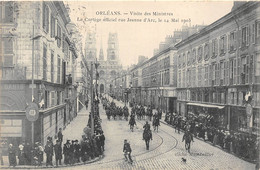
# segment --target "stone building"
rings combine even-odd
[[[76,66],[76,61],[77,55],[75,47],[70,38],[71,34],[66,27],[70,20],[67,10],[63,2],[44,1],[24,2],[0,2],[1,21],[1,71],[1,99],[0,104],[1,129],[0,134],[2,139],[6,138],[16,145],[23,140],[45,143],[48,135],[54,138],[57,133],[59,128],[63,128],[76,116],[76,104],[75,100],[76,96],[74,85],[74,70]],[[32,101],[38,105],[39,111],[39,117],[34,123],[34,128],[31,123],[27,119],[25,110]]]
[[[97,73],[98,71],[98,89],[99,93],[112,93],[113,85],[112,80],[118,76],[119,75],[121,75],[122,65],[120,64],[119,51],[119,45],[118,40],[117,33],[109,33],[109,35],[107,45],[107,56],[105,60],[104,56],[104,52],[103,49],[102,44],[99,52],[99,56],[97,59],[97,49],[96,34],[92,32],[89,32],[87,36],[85,47],[85,54],[86,60],[90,65],[90,62],[97,62],[98,64]],[[94,74],[94,79],[95,79],[96,74]],[[95,73],[96,71],[97,70],[93,69]]]
[[[260,3],[255,1],[248,2],[235,2],[231,12],[221,18],[203,29],[199,32],[182,41],[175,46],[178,50],[177,54],[178,58],[178,79],[177,90],[178,92],[177,111],[184,116],[191,114],[213,116],[216,124],[220,127],[224,129],[245,132],[251,131],[255,134],[259,126],[260,96],[259,88],[260,64],[260,19]]]
[[[179,30],[174,30],[173,35],[169,35],[165,37],[165,41],[160,43],[158,49],[154,50],[154,55],[148,60],[142,63],[139,63],[134,67],[130,70],[132,81],[131,95],[132,97],[131,101],[140,104],[147,106],[150,105],[154,108],[161,108],[165,112],[177,112],[177,93],[176,89],[177,85],[177,59],[176,55],[177,49],[174,45],[182,40],[186,38],[190,35],[195,33],[206,26],[200,25],[192,26],[190,27],[185,25]]]

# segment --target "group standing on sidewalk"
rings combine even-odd
[[[179,131],[181,130],[185,131],[189,130],[192,135],[205,141],[209,141],[213,146],[218,146],[226,151],[234,154],[239,157],[248,159],[249,160],[257,160],[259,153],[259,140],[253,135],[240,133],[232,131],[226,131],[222,128],[214,124],[214,120],[210,116],[206,117],[183,117],[179,114],[167,113],[165,117],[165,122],[175,127],[175,131],[181,132]]]

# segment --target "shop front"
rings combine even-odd
[[[229,129],[228,128],[228,116],[227,112],[228,112],[226,107],[221,105],[206,104],[198,103],[187,103],[187,117],[195,117],[195,119],[199,122],[197,123],[207,124],[207,126],[209,126],[225,130]]]
[[[231,112],[231,116],[230,129],[235,132],[251,134],[256,135],[260,132],[259,126],[260,122],[260,109],[258,108],[252,108],[252,113],[253,114],[249,115],[247,113],[246,107],[240,106],[231,106],[230,110]]]

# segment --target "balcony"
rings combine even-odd
[[[1,77],[0,79],[3,80],[22,80],[26,79],[26,67],[1,67],[1,71],[2,71]]]

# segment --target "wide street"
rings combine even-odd
[[[100,116],[102,120],[102,127],[106,138],[105,147],[104,158],[96,162],[79,166],[72,167],[68,167],[65,169],[75,169],[79,168],[94,169],[216,169],[220,170],[223,169],[243,169],[247,170],[254,169],[255,165],[247,162],[223,151],[221,149],[214,147],[209,144],[197,139],[194,139],[194,143],[191,144],[191,154],[188,154],[184,148],[184,144],[182,140],[183,133],[179,134],[171,127],[162,123],[159,128],[159,132],[153,132],[153,139],[150,143],[150,149],[148,152],[145,147],[145,143],[142,139],[142,133],[143,129],[142,127],[145,121],[137,121],[137,127],[134,128],[134,132],[131,132],[129,128],[128,121],[122,120],[115,120],[111,119],[110,122],[106,117],[105,112],[100,103]],[[72,122],[70,126],[65,129],[64,134],[65,139],[80,139],[84,125],[88,118],[88,113],[84,108],[79,114],[77,118]],[[124,161],[123,152],[123,140],[127,138],[130,142],[132,150],[132,155],[134,162],[132,165]],[[123,103],[114,100],[115,104],[123,107]],[[187,159],[186,163],[182,162],[182,158]]]

